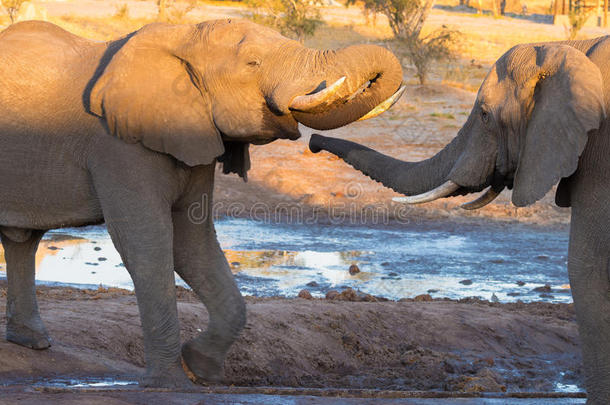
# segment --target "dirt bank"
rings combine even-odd
[[[240,386],[270,386],[372,388],[395,390],[494,391],[553,391],[557,381],[568,384],[580,383],[582,378],[577,333],[572,306],[560,304],[495,304],[473,300],[451,301],[358,302],[272,298],[248,298],[248,324],[226,360],[226,384]],[[78,290],[62,287],[39,287],[39,299],[42,316],[53,339],[53,347],[45,351],[33,351],[4,341],[0,341],[0,379],[4,384],[68,377],[108,377],[133,379],[143,367],[143,349],[135,295],[123,290]],[[183,340],[189,339],[208,323],[204,308],[189,291],[179,289],[179,309]],[[0,335],[4,335],[5,317],[0,317]],[[0,299],[0,315],[4,314],[5,299]],[[0,295],[6,295],[2,286]]]

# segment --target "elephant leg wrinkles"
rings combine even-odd
[[[588,218],[588,214],[582,215],[578,207],[573,207],[570,240],[568,269],[582,345],[583,359],[585,370],[585,382],[587,390],[588,404],[610,404],[610,243],[607,230],[610,223],[610,219]]]
[[[34,349],[45,349],[51,346],[45,327],[40,317],[36,296],[35,281],[35,256],[38,245],[45,232],[36,230],[23,232],[24,240],[19,242],[12,239],[4,233],[1,234],[2,243],[4,248],[7,267],[7,278],[8,284],[6,313],[7,317],[7,325],[6,336],[7,340]]]
[[[177,312],[173,266],[173,237],[171,213],[171,206],[176,194],[175,184],[180,183],[171,162],[166,156],[135,148],[129,153],[118,150],[109,158],[93,162],[91,171],[93,180],[110,236],[133,281],[142,325],[146,364],[146,371],[140,385],[159,387],[184,387],[192,385],[181,367],[179,326]],[[109,142],[116,144],[115,140],[109,137]]]
[[[121,204],[110,205],[102,203],[109,234],[125,265],[133,281],[135,289],[143,332],[146,361],[146,372],[141,382],[142,386],[167,387],[185,386],[190,385],[182,369],[180,359],[180,340],[176,301],[172,254],[172,231],[169,207],[157,210],[142,209],[136,217],[132,211],[127,219],[121,211]]]
[[[223,375],[223,364],[227,352],[245,325],[246,317],[245,303],[240,293],[223,252],[217,240],[212,219],[212,196],[214,165],[193,169],[190,191],[175,208],[173,213],[174,233],[174,254],[175,270],[191,287],[205,305],[209,315],[209,322],[207,330],[183,345],[182,353],[185,363],[198,378],[209,381],[219,381]],[[192,207],[203,209],[198,215],[193,215]]]

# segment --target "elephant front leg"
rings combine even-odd
[[[605,234],[592,235],[591,230],[597,226],[587,226],[584,233],[576,220],[572,220],[572,226],[568,269],[577,317],[582,348],[585,373],[588,403],[597,405],[610,404],[610,255],[610,245]]]
[[[36,297],[35,282],[35,256],[38,245],[45,231],[29,231],[22,233],[24,240],[16,241],[15,235],[1,233],[2,244],[4,248],[7,268],[7,280],[8,284],[6,313],[7,317],[6,340],[34,349],[45,349],[51,346],[48,335],[40,316]]]
[[[229,266],[217,240],[211,218],[202,224],[197,224],[190,220],[187,211],[174,211],[174,250],[175,270],[196,293],[205,305],[209,315],[209,322],[207,330],[183,345],[182,356],[189,369],[200,379],[207,381],[218,381],[223,378],[224,362],[227,353],[246,323],[246,312],[245,305]]]
[[[187,387],[191,385],[181,366],[179,328],[176,303],[172,251],[172,233],[169,207],[164,216],[162,211],[148,211],[149,207],[142,207],[138,216],[133,212],[122,217],[129,219],[121,220],[114,214],[107,220],[108,230],[117,249],[133,281],[142,325],[146,364],[146,371],[139,384],[146,387]]]

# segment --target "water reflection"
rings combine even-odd
[[[247,295],[268,296],[276,295],[295,296],[305,287],[315,296],[323,296],[328,290],[349,287],[371,294],[396,299],[428,293],[435,297],[460,298],[474,295],[490,300],[494,294],[500,301],[537,300],[556,302],[571,302],[566,267],[567,233],[532,229],[472,228],[461,227],[457,230],[389,227],[346,227],[267,224],[239,219],[226,219],[216,223],[219,239],[242,292]],[[103,226],[49,232],[41,242],[36,259],[38,282],[95,287],[99,285],[133,289],[132,282]],[[347,268],[356,263],[362,272],[351,276]],[[0,277],[5,270],[4,255],[0,248]],[[551,291],[542,293],[533,289],[549,283]],[[177,284],[186,285],[176,276]]]

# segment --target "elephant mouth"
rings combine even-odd
[[[332,114],[339,111],[351,103],[357,103],[358,98],[369,92],[371,88],[376,83],[378,76],[366,81],[350,94],[341,94],[346,80],[344,76],[328,86],[323,82],[313,91],[308,94],[294,97],[289,105],[289,109],[298,122],[305,121],[304,124],[309,126],[308,120],[314,120],[318,114],[321,117],[326,114]],[[401,84],[395,92],[388,98],[368,109],[360,116],[354,120],[360,121],[373,118],[381,114],[393,106],[405,92],[406,86]],[[306,120],[301,119],[305,113],[309,116]]]

